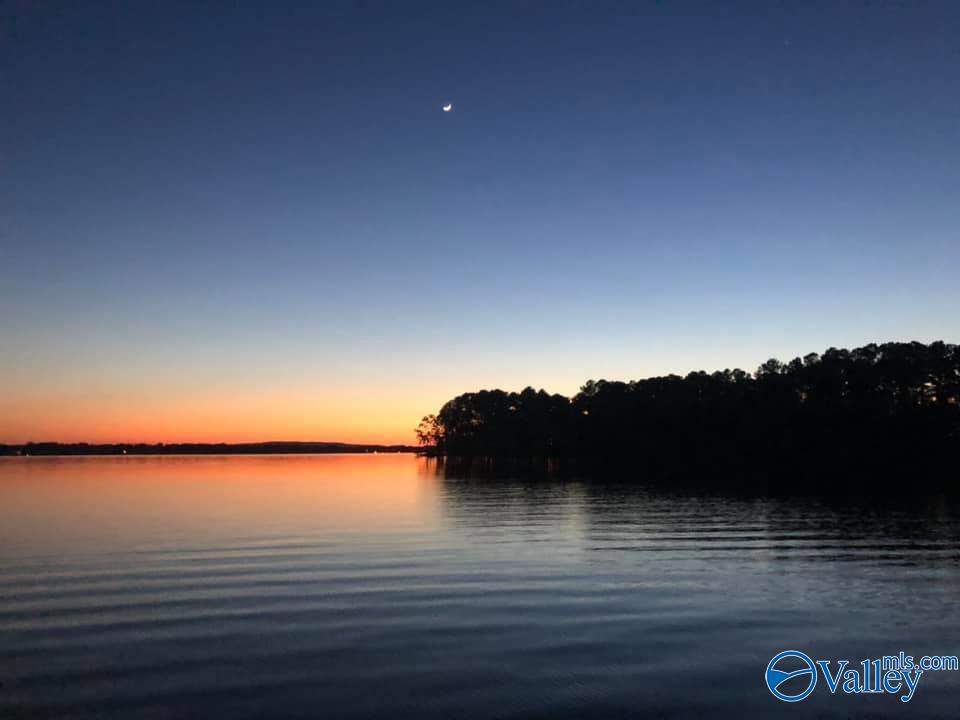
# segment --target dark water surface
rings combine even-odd
[[[822,680],[809,699],[789,704],[774,700],[763,681],[766,665],[775,652],[796,647],[817,659],[861,660],[890,653],[960,655],[960,515],[947,502],[829,504],[658,490],[624,482],[482,480],[443,476],[431,462],[409,456],[313,456],[0,459],[0,717],[139,718],[381,718],[828,717],[869,716],[958,717],[960,672],[925,672],[909,705],[892,695],[831,695]]]

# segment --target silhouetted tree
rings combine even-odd
[[[436,415],[431,414],[423,417],[415,431],[418,442],[421,446],[436,448],[443,445],[443,428]]]
[[[928,345],[914,343],[871,344],[851,351],[829,347],[822,355],[811,353],[784,363],[774,358],[763,363],[753,375],[738,369],[663,376],[628,382],[589,379],[572,399],[528,388],[517,394],[494,389],[461,395],[447,402],[435,416],[426,416],[417,430],[418,440],[443,455],[465,457],[609,457],[629,455],[649,465],[664,467],[724,467],[750,466],[826,468],[907,463],[915,467],[943,467],[955,460],[960,431],[960,349],[940,341]]]

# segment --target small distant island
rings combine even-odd
[[[584,459],[625,462],[640,472],[676,473],[694,470],[703,475],[722,471],[727,478],[755,474],[780,477],[796,473],[825,482],[842,471],[866,484],[876,475],[896,472],[907,488],[920,475],[939,475],[941,480],[955,484],[960,462],[960,349],[943,341],[872,344],[851,350],[832,348],[784,362],[771,358],[752,373],[739,369],[662,376],[627,382],[590,379],[573,398],[527,388],[520,393],[492,389],[463,394],[447,402],[437,414],[424,417],[415,431],[424,452],[446,459]]]
[[[243,455],[266,454],[321,454],[344,453],[402,453],[419,451],[417,447],[402,445],[355,444],[332,442],[308,442],[275,441],[255,443],[112,443],[103,444],[81,443],[33,442],[17,445],[0,445],[0,456],[113,455]]]

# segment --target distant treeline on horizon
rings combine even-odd
[[[23,455],[35,456],[66,455],[207,455],[221,454],[230,455],[253,454],[330,454],[334,453],[413,452],[418,448],[404,445],[377,445],[323,442],[297,442],[275,441],[256,443],[106,443],[100,444],[84,443],[34,442],[22,444],[0,444],[0,456]]]
[[[664,376],[629,382],[589,380],[573,398],[528,388],[519,393],[491,390],[462,394],[446,403],[437,414],[424,417],[415,432],[426,452],[448,458],[627,458],[641,468],[758,471],[797,469],[814,472],[856,468],[957,469],[960,440],[960,349],[951,343],[875,343],[851,350],[830,348],[822,354],[812,353],[785,363],[771,358],[751,374],[739,369]]]

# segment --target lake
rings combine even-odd
[[[860,661],[903,652],[913,655],[960,655],[960,513],[947,501],[908,502],[909,477],[902,497],[849,499],[841,503],[659,489],[633,476],[564,480],[468,477],[412,455],[0,458],[0,716],[7,718],[353,718],[874,717],[955,717],[960,695],[960,672],[924,672],[908,706],[895,693],[831,694],[822,678],[809,698],[789,705],[772,697],[764,680],[767,664],[779,650],[798,649],[815,659]]]

